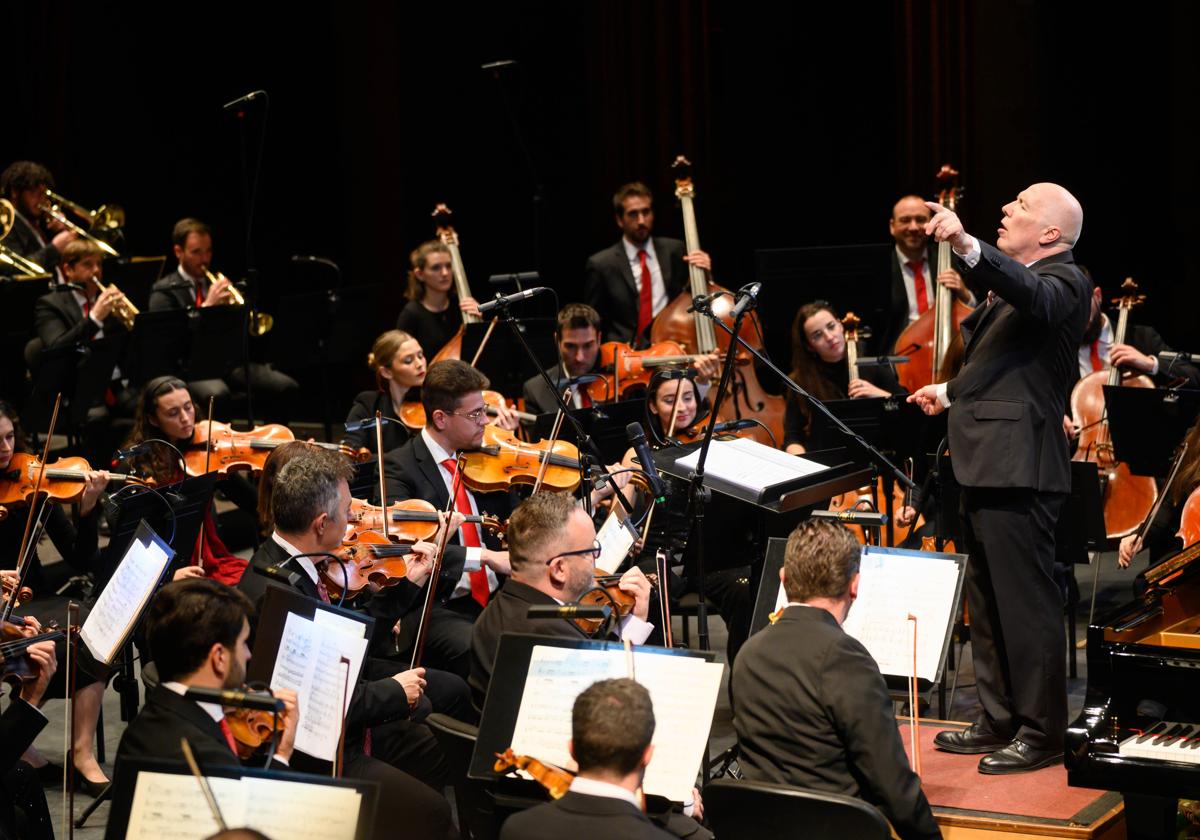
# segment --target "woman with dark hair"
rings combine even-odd
[[[405,332],[416,338],[428,359],[432,359],[455,334],[462,325],[462,312],[479,316],[478,302],[472,297],[463,298],[454,305],[454,280],[451,254],[448,246],[436,239],[423,243],[410,254],[411,269],[408,274],[406,296],[408,300],[397,320],[397,329]]]
[[[815,301],[799,308],[793,322],[792,335],[793,360],[791,378],[808,392],[822,401],[880,397],[904,393],[891,366],[874,366],[861,370],[859,378],[851,379],[847,360],[845,331],[840,319],[830,304],[824,301]],[[787,398],[784,426],[784,446],[787,452],[798,455],[805,452],[812,433],[812,421],[807,407],[790,391]]]
[[[1186,453],[1173,482],[1161,491],[1165,497],[1143,540],[1138,540],[1136,533],[1125,537],[1120,541],[1118,561],[1121,568],[1127,568],[1135,556],[1145,548],[1149,550],[1148,564],[1151,568],[1170,555],[1186,547],[1177,535],[1183,508],[1189,497],[1200,485],[1200,417],[1185,437]]]
[[[404,444],[410,436],[407,428],[398,421],[400,408],[406,399],[419,400],[419,387],[424,382],[427,365],[424,352],[416,339],[408,333],[401,330],[390,330],[378,336],[366,361],[375,376],[376,390],[359,392],[346,419],[346,425],[373,418],[377,410],[389,422],[384,425],[382,434],[385,453]],[[343,441],[356,449],[365,447],[374,454],[376,447],[376,434],[373,426],[362,430],[347,432]]]

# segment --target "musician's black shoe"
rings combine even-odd
[[[1007,746],[1010,741],[982,730],[976,723],[962,730],[948,730],[937,733],[934,739],[934,744],[938,749],[959,754],[972,754],[991,753]]]
[[[983,774],[995,775],[1012,774],[1032,771],[1059,763],[1063,757],[1063,750],[1044,750],[1036,749],[1019,740],[1013,740],[1009,745],[982,758],[977,769]]]

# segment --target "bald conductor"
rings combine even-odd
[[[955,477],[962,486],[963,530],[970,558],[965,585],[971,618],[971,633],[981,713],[967,730],[939,733],[934,742],[949,752],[983,754],[978,771],[989,774],[1020,773],[1061,761],[1067,712],[1062,599],[1053,575],[1055,526],[1070,485],[1068,442],[1061,421],[1077,365],[1078,345],[1089,319],[1092,284],[1074,262],[1072,250],[1082,232],[1081,204],[1062,186],[1038,182],[1004,206],[995,248],[966,233],[956,214],[931,201],[927,234],[951,244],[966,279],[976,288],[990,290],[987,301],[961,323],[966,357],[960,373],[948,383],[927,386],[908,397],[930,415],[949,410],[948,433]]]

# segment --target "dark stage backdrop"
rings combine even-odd
[[[668,163],[680,152],[694,160],[701,242],[714,256],[719,281],[734,287],[750,280],[758,249],[885,242],[891,203],[903,191],[933,192],[933,174],[945,160],[959,167],[968,191],[960,207],[969,228],[992,240],[1002,204],[1034,180],[1059,180],[1079,196],[1087,217],[1078,256],[1108,290],[1132,274],[1150,296],[1142,314],[1180,349],[1200,350],[1194,329],[1200,262],[1190,236],[1197,227],[1194,103],[1200,100],[1191,3],[1143,4],[1106,17],[1094,4],[1045,4],[1029,0],[787,4],[672,0],[667,2],[274,4],[4,4],[9,63],[0,162],[32,157],[52,167],[62,193],[87,205],[118,201],[127,208],[129,253],[166,254],[171,226],[182,215],[198,215],[216,227],[216,266],[234,276],[246,267],[240,136],[252,161],[266,126],[252,240],[265,306],[289,289],[332,282],[321,270],[292,266],[292,254],[319,254],[340,263],[347,286],[384,283],[384,292],[338,317],[356,321],[350,354],[359,359],[399,309],[408,251],[433,233],[429,213],[438,201],[452,207],[475,296],[490,296],[484,280],[491,273],[539,269],[565,300],[577,298],[585,256],[614,241],[611,190],[624,181],[642,178],[656,191],[657,231],[680,235]],[[786,359],[786,326],[799,294],[784,282],[765,288],[771,350]],[[338,414],[367,371],[347,363],[337,369]],[[241,119],[222,111],[222,103],[261,87],[271,98],[247,106]],[[497,77],[480,65],[504,59],[518,62]]]

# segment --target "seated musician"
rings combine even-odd
[[[417,340],[410,334],[400,330],[388,330],[376,339],[368,356],[367,364],[375,376],[376,390],[359,392],[346,418],[346,425],[374,418],[376,412],[389,421],[382,427],[383,451],[388,452],[404,444],[410,437],[408,429],[399,421],[401,407],[406,400],[415,400],[424,381],[427,367],[425,354]],[[356,449],[365,448],[374,453],[376,449],[376,434],[373,426],[366,429],[346,432],[342,441]]]
[[[580,769],[564,797],[509,816],[501,828],[500,840],[557,840],[571,837],[670,838],[674,836],[656,826],[644,813],[637,793],[654,750],[651,741],[656,725],[650,694],[643,686],[631,679],[609,679],[596,682],[579,694],[573,705],[570,751]]]
[[[862,368],[859,378],[850,380],[846,352],[845,330],[833,307],[822,300],[800,306],[794,319],[792,332],[793,362],[791,377],[809,393],[823,401],[887,396],[904,392],[891,368],[887,365]],[[789,391],[784,424],[786,451],[793,454],[805,453],[812,431],[812,421],[807,406]]]
[[[175,224],[172,234],[172,249],[178,264],[176,270],[159,279],[151,289],[148,311],[164,311],[210,307],[234,304],[232,283],[221,275],[213,282],[208,278],[213,252],[211,228],[195,218],[185,218]],[[251,361],[248,372],[242,364],[233,368],[227,380],[237,386],[245,387],[249,378],[255,394],[263,394],[268,405],[268,416],[285,423],[298,395],[299,385],[293,378],[275,369],[271,363]],[[223,379],[190,381],[188,386],[201,404],[206,405],[211,396],[217,401],[217,412],[228,415],[230,388]]]
[[[12,229],[3,241],[4,246],[42,266],[47,272],[54,272],[66,246],[77,238],[76,234],[45,214],[41,206],[46,201],[46,190],[54,188],[54,177],[44,165],[30,161],[15,161],[0,174],[0,195],[13,203],[16,213]],[[3,273],[13,273],[11,268],[3,266]]]
[[[388,502],[420,498],[445,511],[452,491],[456,469],[455,452],[480,447],[488,420],[482,393],[489,381],[467,363],[457,360],[445,360],[431,364],[422,387],[422,400],[426,415],[426,427],[403,446],[385,454],[384,463]],[[499,575],[509,574],[509,552],[504,551],[475,525],[470,523],[463,525],[447,547],[425,648],[427,663],[466,678],[470,670],[469,657],[471,627],[499,585]],[[506,519],[512,505],[507,492],[473,493],[464,483],[459,490],[454,509],[465,515],[489,513]],[[516,428],[516,418],[502,406],[496,423],[506,429]]]
[[[151,478],[160,486],[176,483],[186,477],[178,452],[192,448],[197,426],[195,406],[187,384],[173,376],[161,376],[147,382],[139,398],[132,432],[125,444],[126,448],[149,442],[151,451],[130,460],[131,469]],[[234,555],[226,546],[217,530],[213,508],[211,504],[206,511],[197,547],[200,555],[192,557],[193,565],[201,568],[203,575],[233,586],[239,581],[246,566],[246,560]],[[253,511],[255,506],[254,492],[240,476],[230,475],[221,484],[222,489],[238,506]]]
[[[1176,532],[1180,531],[1182,511],[1187,500],[1200,486],[1200,417],[1189,431],[1184,442],[1187,447],[1186,453],[1173,482],[1165,487],[1161,487],[1162,503],[1143,540],[1138,540],[1136,532],[1123,538],[1120,543],[1118,561],[1121,568],[1128,568],[1135,556],[1144,548],[1148,549],[1148,567],[1153,567],[1163,560],[1186,547]]]
[[[462,313],[479,315],[478,302],[470,296],[459,301],[454,292],[454,279],[450,248],[438,240],[424,242],[411,253],[406,293],[407,302],[398,316],[396,328],[416,338],[427,359],[432,361],[463,324]]]
[[[32,673],[29,678],[21,681],[19,688],[10,691],[9,702],[0,717],[0,742],[3,746],[3,756],[0,760],[0,837],[26,837],[36,840],[53,840],[54,832],[41,779],[21,757],[48,723],[48,719],[39,709],[49,683],[58,668],[55,646],[52,642],[40,642],[30,645],[26,652]]]
[[[902,840],[941,837],[918,778],[910,771],[887,688],[876,664],[862,644],[842,631],[842,625],[858,593],[860,546],[844,525],[813,519],[800,524],[789,538],[780,576],[789,604],[776,622],[748,640],[732,668],[733,722],[739,740],[741,769],[748,780],[783,784],[859,797],[879,808]]]
[[[474,702],[481,709],[490,683],[493,662],[502,634],[507,632],[583,638],[589,635],[572,621],[561,619],[540,620],[527,618],[528,608],[533,605],[550,605],[576,602],[594,586],[594,569],[600,552],[593,523],[583,509],[568,495],[543,492],[528,498],[517,507],[509,521],[508,534],[511,576],[476,622],[471,637],[469,682]],[[635,567],[622,574],[618,587],[636,600],[631,611],[619,624],[619,635],[638,645],[646,641],[655,628],[649,620],[651,587],[643,572]]]
[[[106,471],[85,470],[81,484],[81,495],[75,503],[77,515],[71,518],[60,505],[53,505],[46,515],[45,532],[60,555],[77,574],[85,575],[95,570],[98,554],[99,500],[109,480]],[[93,744],[108,671],[81,648],[73,714],[76,735],[72,753],[79,788],[94,797],[108,781],[94,756]],[[0,399],[0,475],[8,473],[14,454],[27,451],[18,415],[8,403]],[[22,543],[28,510],[16,509],[0,521],[0,562],[8,569],[15,568]],[[58,588],[59,581],[51,582],[45,574],[35,544],[30,550],[25,584],[37,594],[48,595]],[[62,769],[50,763],[35,750],[30,750],[23,759],[49,781],[61,783]],[[65,696],[67,676],[61,671],[50,690],[51,697]]]
[[[652,236],[654,217],[651,191],[644,183],[636,182],[622,185],[613,196],[613,210],[616,224],[623,234],[616,244],[590,256],[586,262],[584,301],[600,314],[609,340],[624,342],[639,347],[649,343],[648,332],[652,320],[688,285],[688,263],[711,272],[711,258],[703,251],[684,254],[684,242],[676,239]]]

